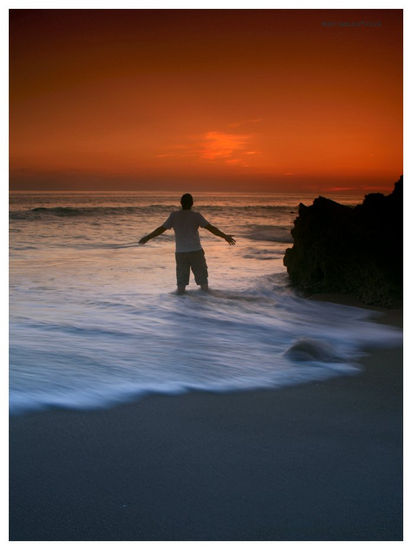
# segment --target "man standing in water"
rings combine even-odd
[[[226,235],[216,227],[210,224],[200,213],[192,211],[193,199],[192,195],[187,193],[181,197],[181,210],[172,212],[166,221],[159,227],[149,234],[140,239],[139,244],[145,244],[147,241],[160,235],[168,229],[173,228],[175,233],[176,251],[175,255],[176,261],[177,289],[177,294],[183,294],[189,282],[190,269],[192,269],[195,279],[196,284],[200,286],[202,290],[208,291],[208,274],[206,261],[204,252],[201,246],[198,230],[199,226],[206,229],[215,235],[225,239],[229,245],[234,245],[236,241],[231,235]]]

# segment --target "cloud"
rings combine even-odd
[[[223,159],[229,159],[240,152],[242,152],[246,149],[252,136],[247,134],[237,134],[214,131],[210,131],[205,134],[203,140],[203,147],[201,151],[201,158],[210,160]]]
[[[254,158],[261,153],[254,148],[253,142],[255,138],[255,134],[249,133],[240,133],[211,130],[199,135],[193,136],[188,136],[185,143],[180,143],[156,154],[157,159],[192,159],[194,161],[229,165],[247,167],[249,162]]]

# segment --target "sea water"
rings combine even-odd
[[[171,230],[141,247],[136,242],[164,222],[172,210],[178,209],[180,193],[142,192],[134,193],[13,193],[10,198],[10,409],[15,413],[47,407],[89,408],[107,406],[149,393],[177,393],[192,390],[226,391],[279,387],[360,372],[358,361],[366,345],[390,346],[401,342],[400,331],[376,322],[376,311],[304,299],[291,289],[283,262],[284,250],[292,245],[291,230],[300,200],[309,205],[314,197],[281,194],[196,193],[194,207],[211,223],[235,237],[237,244],[232,246],[201,228],[200,234],[209,270],[210,293],[204,293],[196,287],[192,276],[186,295],[175,294],[174,236]],[[348,197],[346,203],[354,203],[357,199]]]

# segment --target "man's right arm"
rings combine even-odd
[[[236,242],[232,235],[227,235],[221,231],[216,227],[209,223],[208,225],[204,226],[204,228],[211,232],[213,234],[226,240],[226,243],[227,241],[229,245],[235,245]]]

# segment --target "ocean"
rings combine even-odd
[[[160,192],[112,193],[12,193],[10,197],[10,411],[14,414],[52,407],[85,409],[110,406],[150,393],[174,394],[194,390],[221,392],[262,388],[273,388],[360,373],[359,359],[367,346],[392,346],[401,342],[401,331],[378,322],[379,312],[367,309],[309,300],[298,295],[289,285],[283,258],[285,249],[293,245],[290,230],[297,215],[299,201],[309,205],[315,197],[292,194],[194,193],[195,207],[209,222],[235,237],[237,244],[233,247],[203,229],[199,230],[208,265],[210,292],[204,293],[196,287],[192,277],[186,295],[178,296],[175,292],[174,236],[170,230],[143,246],[136,244],[140,238],[163,223],[171,211],[179,208],[180,193]],[[359,202],[359,197],[329,197],[347,204]]]

